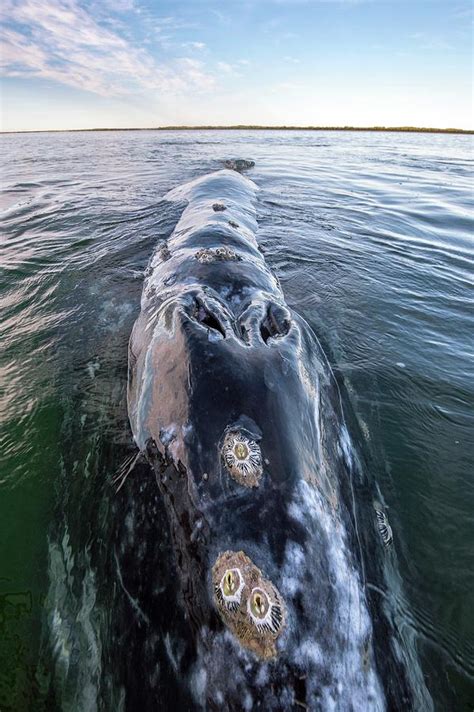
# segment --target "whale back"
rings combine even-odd
[[[298,703],[311,709],[386,709],[386,701],[381,682],[381,669],[388,670],[402,710],[410,701],[399,662],[377,658],[370,607],[365,591],[364,568],[352,499],[354,464],[335,379],[315,335],[303,319],[288,308],[279,284],[267,265],[256,241],[255,183],[234,171],[222,170],[171,191],[166,198],[185,202],[183,213],[170,238],[156,249],[145,278],[141,309],[130,339],[128,409],[134,439],[153,465],[167,510],[181,584],[181,604],[194,641],[192,659],[185,671],[195,702],[205,708],[243,709],[257,696],[263,709],[287,709]],[[243,608],[224,609],[214,577],[223,574],[219,564],[224,556],[258,579],[279,605],[275,631],[263,631],[261,647],[255,632],[248,634]]]

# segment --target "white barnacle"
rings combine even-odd
[[[226,608],[230,611],[235,611],[239,607],[244,586],[244,579],[238,567],[226,570],[220,581],[215,588],[216,598],[220,605]]]
[[[275,601],[272,601],[268,593],[259,587],[255,587],[248,598],[247,603],[247,607],[248,613],[252,622],[260,632],[277,635],[283,623],[283,611],[275,595]]]
[[[391,545],[393,541],[393,534],[392,529],[388,521],[386,514],[381,509],[376,509],[376,513],[378,529],[385,547],[387,547]]]
[[[224,442],[222,453],[224,461],[231,475],[236,481],[245,486],[250,487],[258,486],[260,478],[262,474],[262,458],[260,448],[256,442],[249,439],[242,434],[233,432],[228,434]]]

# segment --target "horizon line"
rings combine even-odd
[[[315,126],[271,125],[243,125],[189,125],[142,127],[109,127],[54,129],[31,129],[11,131],[0,131],[0,134],[51,133],[78,132],[121,131],[171,131],[202,130],[206,131],[217,130],[221,131],[228,130],[272,130],[303,131],[356,131],[379,132],[436,133],[461,134],[474,134],[474,129],[446,128],[402,126],[389,127],[381,126],[358,127],[354,126]]]

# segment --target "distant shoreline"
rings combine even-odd
[[[243,131],[247,130],[256,131],[336,131],[361,132],[391,132],[414,133],[461,134],[474,134],[474,129],[440,128],[413,127],[409,126],[395,127],[374,126],[370,127],[336,126],[266,126],[254,125],[209,126],[168,126],[137,128],[136,127],[118,128],[63,129],[52,129],[13,131],[1,131],[0,134],[60,133],[79,132],[137,131],[225,131],[236,130]]]

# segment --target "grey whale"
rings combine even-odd
[[[165,198],[187,204],[168,242],[158,248],[146,273],[140,311],[129,341],[128,413],[134,440],[153,468],[167,514],[179,580],[178,606],[185,624],[187,652],[174,670],[195,709],[354,710],[417,709],[416,697],[396,630],[365,583],[381,569],[374,561],[383,555],[383,542],[378,538],[376,514],[366,522],[367,532],[360,534],[354,497],[354,459],[341,407],[338,388],[322,348],[307,323],[287,306],[280,285],[266,263],[256,240],[256,185],[238,172],[224,168],[171,191]]]

